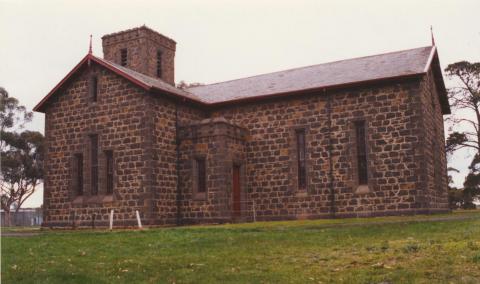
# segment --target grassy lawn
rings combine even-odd
[[[134,231],[100,231],[50,232],[28,237],[2,237],[2,283],[264,283],[480,283],[480,211],[467,212],[446,215],[357,219],[298,221],[242,224],[215,226],[202,226]]]
[[[32,226],[30,227],[3,227],[1,228],[1,232],[40,232],[40,227],[36,226]]]

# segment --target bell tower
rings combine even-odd
[[[102,43],[104,58],[117,64],[154,78],[158,78],[172,85],[175,85],[174,74],[174,61],[176,46],[176,42],[173,40],[143,25],[144,26],[102,36]]]

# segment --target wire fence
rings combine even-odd
[[[4,211],[1,212],[1,218],[0,222],[2,227],[9,226],[40,226],[43,220],[42,210],[36,209],[28,209],[13,213],[15,212],[10,213],[10,221]]]

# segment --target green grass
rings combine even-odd
[[[25,237],[2,237],[2,283],[242,283],[469,283],[480,283],[480,211],[430,216],[370,218],[364,219],[323,220],[257,223],[215,226],[202,226],[134,231],[105,231],[47,232],[37,236]],[[469,219],[459,220],[461,216]]]
[[[1,232],[21,232],[40,232],[40,227],[36,226],[24,227],[21,226],[17,227],[11,226],[13,227],[3,227],[1,228]]]

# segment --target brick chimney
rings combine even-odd
[[[174,76],[174,61],[176,46],[175,41],[145,26],[140,27],[102,36],[102,42],[104,59],[108,60],[154,78],[159,78],[172,85],[175,85]]]

